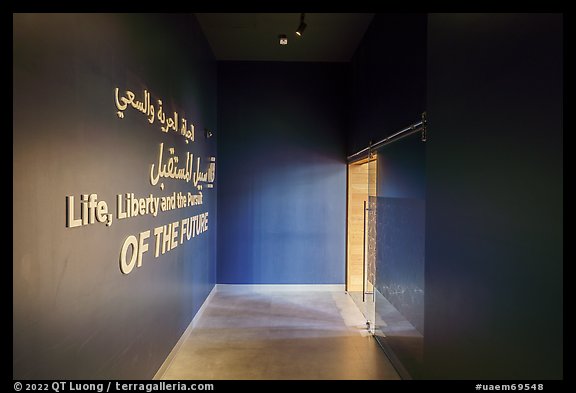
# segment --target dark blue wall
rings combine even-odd
[[[563,74],[562,15],[520,14],[430,14],[428,26],[428,93],[429,135],[427,144],[426,283],[425,356],[426,369],[430,378],[484,378],[533,379],[562,377],[563,331],[563,144],[562,110]]]
[[[153,377],[214,286],[216,275],[216,189],[204,189],[203,205],[114,221],[110,227],[95,223],[84,227],[66,228],[66,196],[95,193],[115,212],[117,194],[133,192],[137,197],[170,195],[174,192],[197,192],[192,183],[164,178],[165,190],[149,184],[150,165],[156,162],[160,142],[174,149],[181,158],[188,150],[205,163],[216,151],[216,139],[204,140],[201,130],[205,127],[216,128],[216,63],[194,17],[190,15],[130,15],[18,14],[14,16],[13,175],[13,378],[20,379],[147,379]],[[148,239],[149,249],[143,256],[142,266],[125,275],[119,269],[119,255],[123,241],[129,236],[206,211],[209,215],[209,231],[154,259],[154,235]],[[173,109],[196,125],[196,142],[186,144],[179,133],[161,131],[158,122],[149,125],[145,115],[128,108],[123,119],[117,117],[114,101],[114,87],[135,92],[140,100],[146,88],[155,99],[163,98],[166,111]]]
[[[346,170],[344,138],[347,92],[345,82],[349,66],[342,64],[278,63],[256,62],[220,62],[219,67],[219,121],[218,138],[219,170],[218,283],[266,284],[283,283],[302,284],[343,283],[345,263]]]
[[[425,199],[426,195],[425,167],[426,161],[426,143],[421,140],[421,133],[419,132],[379,148],[377,152],[378,156],[378,166],[377,171],[378,175],[377,190],[378,197],[398,198]]]
[[[426,87],[426,28],[427,18],[426,14],[376,14],[352,60],[351,87],[351,107],[350,128],[347,141],[347,153],[352,154],[368,146],[370,141],[375,142],[419,120],[422,112],[425,111]]]

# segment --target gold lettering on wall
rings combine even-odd
[[[191,183],[197,190],[166,192],[163,196],[152,193],[145,195],[137,195],[133,192],[116,193],[116,210],[114,215],[113,203],[109,205],[98,193],[82,193],[78,195],[66,194],[66,228],[84,227],[94,224],[110,227],[115,222],[122,223],[128,219],[145,216],[157,217],[159,213],[203,205],[204,200],[203,187],[214,189],[216,157],[212,156],[205,158],[187,151],[177,155],[176,148],[160,143],[157,150],[157,155],[148,166],[150,184],[164,190],[166,178]],[[194,238],[201,236],[208,231],[208,210],[170,223],[157,225],[153,228],[129,235],[123,240],[118,261],[121,273],[126,275],[143,266],[143,256],[152,254],[155,259]],[[194,141],[194,124],[175,111],[169,113],[165,110],[162,99],[153,100],[148,90],[144,90],[142,96],[138,97],[133,91],[127,90],[122,93],[118,87],[113,90],[117,118],[125,119],[126,111],[130,108],[144,115],[149,124],[158,124],[162,133],[173,132],[184,137],[187,144]]]
[[[194,171],[194,155],[186,151],[185,164],[183,167],[179,167],[179,163],[184,163],[175,153],[175,148],[171,146],[168,150],[167,160],[164,163],[164,143],[160,143],[158,153],[157,163],[151,164],[150,171],[150,183],[154,186],[158,184],[160,178],[168,178],[187,181],[188,182],[193,181],[193,185],[199,190],[202,190],[203,186],[200,182],[209,184],[208,188],[212,188],[215,177],[215,157],[210,157],[210,164],[207,172],[200,171],[201,161],[200,157],[196,157],[196,168]],[[160,183],[160,188],[164,190],[164,183]]]
[[[181,116],[175,111],[168,117],[163,108],[163,101],[160,99],[157,100],[157,111],[152,103],[151,96],[147,90],[144,91],[142,100],[138,100],[134,92],[126,90],[124,94],[120,96],[120,90],[117,86],[115,89],[115,104],[117,111],[117,115],[122,120],[125,116],[124,111],[130,107],[140,112],[145,115],[149,123],[152,124],[157,120],[160,126],[160,130],[166,133],[170,131],[179,132],[185,139],[186,144],[190,141],[194,142],[194,123],[188,123],[187,119]],[[180,118],[180,127],[179,125]]]

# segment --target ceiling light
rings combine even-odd
[[[300,23],[296,32],[296,33],[298,36],[302,36],[303,33],[307,26],[308,25],[304,22],[304,18],[305,14],[301,12]]]
[[[287,36],[283,34],[279,35],[279,41],[280,45],[287,45],[288,43]]]

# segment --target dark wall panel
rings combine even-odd
[[[562,90],[563,79],[562,16],[551,14],[431,14],[428,23],[428,94],[429,134],[427,145],[426,287],[425,364],[430,378],[484,378],[533,379],[562,377],[563,322],[563,165]]]
[[[264,284],[287,283],[294,284],[332,284],[344,282],[344,261],[346,174],[344,138],[347,86],[345,82],[348,65],[338,64],[241,62],[220,62],[219,67],[219,180],[219,228],[218,283]]]
[[[216,139],[204,139],[202,128],[216,128],[216,63],[194,17],[189,15],[121,15],[28,14],[14,15],[13,138],[13,376],[18,379],[125,378],[152,378],[213,287],[216,279],[216,189],[203,188],[203,204],[118,220],[117,215],[117,194],[133,193],[138,197],[171,195],[175,192],[199,194],[191,182],[163,177],[164,189],[150,183],[151,164],[157,164],[160,143],[164,143],[164,162],[168,161],[171,146],[180,158],[179,168],[183,167],[187,151],[202,159],[200,170],[206,171],[209,157],[216,154]],[[124,240],[129,236],[205,212],[209,214],[208,231],[155,258],[155,237],[152,232],[147,240],[149,250],[143,254],[142,265],[124,275],[120,270],[119,258]],[[162,99],[165,112],[170,116],[174,110],[195,125],[195,141],[188,144],[177,131],[161,132],[158,119],[151,125],[145,115],[130,107],[124,110],[124,119],[118,118],[114,88],[119,87],[122,98],[131,89],[141,101],[147,89],[157,110],[157,99]],[[71,228],[66,227],[66,196],[75,196],[75,216],[80,214],[80,195],[96,193],[99,201],[106,201],[114,219],[109,227],[101,223]]]
[[[367,147],[370,141],[376,142],[413,123],[420,120],[421,113],[425,111],[426,87],[426,28],[427,18],[426,14],[407,14],[376,14],[352,60],[351,91],[350,99],[352,111],[347,142],[347,151],[349,155]]]

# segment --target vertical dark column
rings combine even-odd
[[[563,223],[562,34],[563,16],[551,14],[431,14],[428,23],[428,92],[429,138],[427,144],[426,283],[425,363],[430,378],[562,378],[563,330],[562,325]]]

